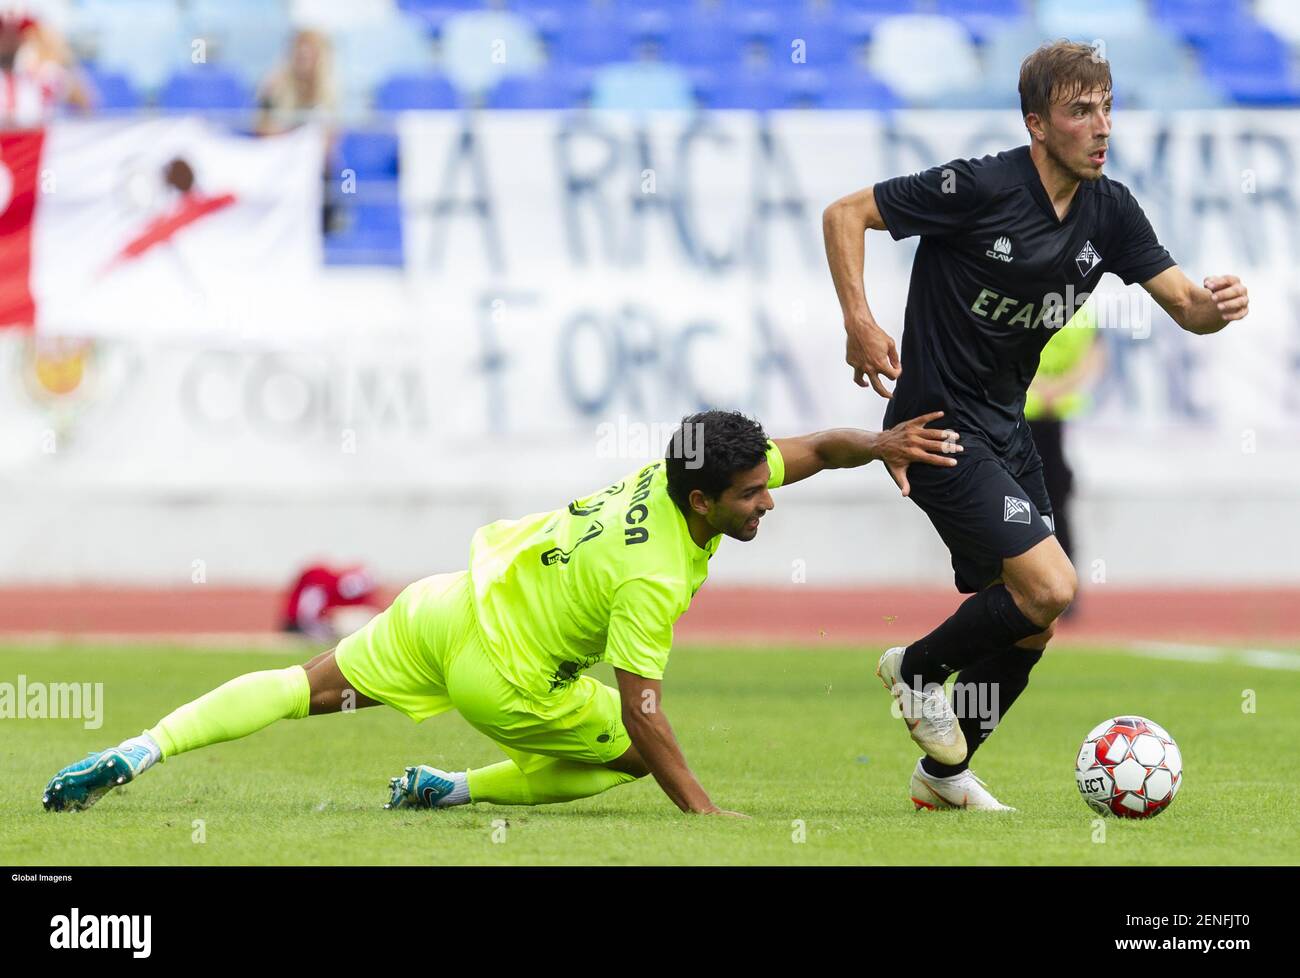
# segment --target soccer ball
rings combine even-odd
[[[1169,733],[1153,721],[1137,716],[1122,716],[1107,720],[1094,728],[1084,740],[1076,760],[1076,782],[1084,801],[1096,812],[1128,818],[1149,818],[1158,814],[1170,805],[1183,780],[1181,752]]]

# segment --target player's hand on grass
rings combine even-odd
[[[1204,287],[1210,292],[1220,314],[1225,322],[1243,319],[1247,315],[1249,300],[1246,288],[1236,276],[1226,275],[1206,277],[1203,282]]]
[[[959,434],[952,430],[925,427],[928,423],[942,417],[944,412],[936,411],[900,423],[881,433],[876,442],[876,454],[886,465],[890,475],[904,496],[909,496],[910,488],[906,475],[907,467],[914,462],[953,467],[957,462],[953,455],[964,450],[958,442]]]
[[[861,387],[871,386],[881,397],[892,399],[892,394],[881,382],[880,375],[896,381],[901,373],[901,362],[894,340],[873,321],[853,320],[845,322],[846,334],[846,361],[854,370],[854,382]]]

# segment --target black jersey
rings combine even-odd
[[[1064,220],[1059,220],[1030,157],[1028,146],[977,159],[957,160],[917,174],[882,181],[874,186],[875,201],[893,238],[921,235],[909,284],[901,351],[902,371],[884,418],[887,426],[936,409],[946,412],[941,424],[984,437],[996,452],[1005,454],[1024,431],[1023,404],[1044,344],[1108,270],[1128,284],[1145,281],[1175,264],[1156,237],[1144,213],[1127,187],[1105,177],[1081,183]]]

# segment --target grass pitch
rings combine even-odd
[[[1016,814],[914,812],[906,791],[917,753],[872,672],[878,651],[831,648],[718,649],[685,647],[673,652],[664,705],[692,766],[717,804],[752,815],[751,821],[682,816],[649,778],[578,802],[534,808],[475,806],[439,812],[384,812],[388,778],[422,761],[455,770],[501,760],[496,747],[451,713],[417,725],[386,707],[275,724],[257,735],[174,758],[82,813],[46,814],[39,801],[45,783],[60,767],[142,730],[177,706],[240,673],[306,661],[308,653],[225,652],[153,647],[28,649],[0,648],[0,682],[103,682],[103,724],[86,730],[82,720],[0,719],[0,865],[204,865],[905,864],[910,865],[1297,864],[1300,854],[1300,670],[1259,668],[1247,659],[1212,663],[1151,660],[1113,650],[1052,649],[1035,670],[1031,687],[976,758],[974,769]],[[1098,821],[1079,798],[1071,770],[1082,737],[1103,718],[1132,712],[1151,717],[1175,735],[1185,758],[1185,782],[1171,809],[1150,822]]]

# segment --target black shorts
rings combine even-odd
[[[945,467],[914,463],[908,467],[909,498],[925,512],[950,551],[958,591],[973,594],[1001,576],[1003,559],[1021,555],[1054,533],[1053,509],[1045,485],[1042,463],[1026,424],[1021,423],[1021,436],[1006,456],[997,455],[981,438],[961,432],[962,452],[955,467]]]

